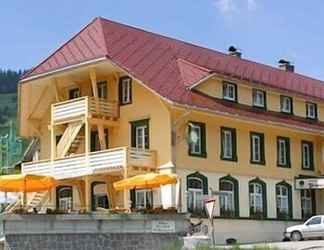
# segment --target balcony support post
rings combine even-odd
[[[123,165],[123,177],[125,180],[128,176],[127,165],[128,152],[128,148],[125,148],[124,162]],[[130,208],[129,203],[128,194],[129,192],[126,188],[125,190],[124,188],[123,193],[124,209],[128,209],[127,210]]]

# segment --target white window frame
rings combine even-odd
[[[287,154],[288,156],[287,142],[286,140],[282,138],[278,138],[278,161],[279,165],[285,166],[288,165],[288,159]]]
[[[189,206],[191,204],[188,204],[188,208],[195,212],[199,212],[203,211],[203,198],[204,194],[203,189],[203,180],[199,179],[201,178],[193,177],[189,177],[188,179],[188,183],[190,183],[190,180],[198,180],[201,184],[201,188],[192,188],[188,186],[188,196],[189,200],[191,197],[193,206],[191,209]],[[201,200],[198,199],[200,196]],[[190,203],[189,201],[188,203]]]
[[[131,78],[126,77],[128,78],[123,78],[121,81],[121,100],[122,104],[127,104],[131,102]]]
[[[281,99],[281,110],[282,112],[291,114],[292,112],[292,105],[293,105],[292,103],[293,101],[291,97],[286,96],[282,96]]]
[[[308,216],[312,215],[313,211],[313,203],[312,194],[310,190],[306,189],[302,190],[301,191],[301,207],[304,215],[308,215]]]
[[[252,134],[251,136],[252,144],[252,149],[251,147],[252,153],[252,161],[255,162],[261,162],[262,158],[261,153],[262,155],[261,148],[261,136],[256,134]]]
[[[265,92],[261,90],[255,89],[254,88],[253,95],[253,106],[261,108],[265,108]]]
[[[304,142],[302,144],[302,152],[303,168],[310,169],[311,167],[311,157],[312,157],[311,155],[312,151],[311,153],[311,148],[309,144]]]
[[[190,138],[191,137],[191,133],[195,133],[196,131],[197,138],[197,142],[195,142],[191,141],[191,138],[188,139],[190,139],[190,153],[193,154],[202,154],[202,135],[201,126],[195,124],[191,124],[188,126],[191,126],[190,134]]]
[[[257,183],[253,182],[248,185],[253,186],[253,192],[249,192],[250,200],[250,209],[251,207],[254,213],[258,212],[263,213],[264,206],[263,201],[263,186],[259,183]],[[256,192],[256,191],[258,187],[260,192]]]
[[[140,125],[135,127],[135,147],[138,149],[145,149],[146,141],[147,139],[145,135],[145,130],[147,129],[147,125]]]
[[[314,103],[306,103],[306,117],[312,119],[316,119],[317,116],[316,111],[316,104]]]
[[[223,90],[224,88],[223,99],[231,101],[236,101],[237,97],[236,94],[236,90],[237,86],[235,84],[226,82],[222,84],[224,84]]]
[[[148,205],[152,206],[153,208],[153,198],[151,194],[151,190],[145,189],[136,189],[135,192],[135,200],[136,202],[135,207],[138,209],[144,209],[148,207]],[[143,204],[139,202],[140,200],[140,196],[144,196],[141,198],[145,199],[143,201]],[[149,200],[149,202],[146,201]]]
[[[107,99],[108,95],[107,94],[108,89],[107,82],[105,81],[103,82],[99,82],[97,83],[98,97],[103,99]]]
[[[222,143],[223,151],[223,155],[222,157],[226,159],[232,159],[233,157],[233,132],[231,130],[227,129],[223,129],[222,132],[223,134],[222,139],[223,137]]]
[[[289,210],[289,190],[286,186],[282,185],[277,185],[276,188],[276,193],[277,211],[278,209],[280,213],[284,213],[288,214]],[[287,192],[286,193],[286,194],[283,193]]]
[[[221,189],[219,190],[223,193],[220,196],[220,208],[222,208],[227,211],[235,211],[235,199],[234,201],[235,189],[234,184],[232,181],[228,180],[221,180],[221,183],[224,182],[230,183],[232,188],[232,190],[225,190]],[[223,203],[225,204],[222,204]]]

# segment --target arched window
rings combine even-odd
[[[238,185],[238,181],[234,178],[229,175],[224,177],[219,180],[219,191],[221,191],[220,200],[220,215],[223,216],[230,217],[239,216],[239,206]]]
[[[306,190],[301,190],[301,200],[302,216],[303,220],[306,220],[312,216],[316,213],[315,195],[315,191],[314,190],[304,189]]]
[[[288,183],[284,182],[279,182],[281,183],[276,184],[276,194],[277,214],[277,218],[282,219],[291,219],[292,217],[292,194],[291,187]]]
[[[188,211],[192,213],[196,213],[200,214],[204,211],[203,202],[203,196],[208,194],[208,187],[207,178],[199,173],[197,172],[187,176],[187,181],[188,201],[187,208],[188,206]]]
[[[109,207],[109,200],[107,194],[107,184],[104,182],[94,182],[92,183],[91,184],[91,191],[92,201],[91,208],[92,206],[92,211],[96,211],[98,207],[99,208],[103,208],[108,209]]]
[[[63,211],[68,211],[73,209],[73,187],[71,186],[58,186],[56,190],[56,199],[57,209]]]
[[[257,178],[255,179],[250,181],[249,184],[249,192],[250,212],[250,217],[262,219],[260,218],[266,218],[267,216],[267,207],[266,188],[266,184],[261,180]]]

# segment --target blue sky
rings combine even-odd
[[[28,68],[38,63],[95,17],[101,16],[121,22],[218,50],[225,51],[229,45],[235,45],[241,49],[245,58],[275,66],[278,59],[285,58],[293,62],[296,66],[296,71],[317,78],[324,79],[324,14],[324,1],[320,0],[305,1],[283,0],[168,0],[161,1],[143,0],[67,0],[43,1],[39,0],[27,1],[10,0],[1,2],[0,13],[1,32],[0,37],[0,68]]]

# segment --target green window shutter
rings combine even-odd
[[[205,157],[207,156],[206,141],[206,128],[205,124],[202,123],[201,126],[201,142],[202,152],[202,156]]]
[[[260,137],[260,145],[261,143],[260,147],[261,149],[260,148],[261,152],[261,164],[265,165],[265,147],[264,138],[264,134],[261,134]]]
[[[234,84],[235,88],[235,102],[238,102],[238,93],[237,86],[238,85]]]
[[[291,162],[290,147],[290,139],[288,138],[286,138],[286,142],[287,154],[287,161],[288,167],[291,167]]]
[[[223,93],[223,97],[224,99],[226,88],[226,84],[224,81],[222,87],[223,92],[222,95]]]
[[[232,129],[232,144],[233,160],[236,161],[238,160],[237,153],[237,136],[236,129]]]
[[[133,210],[136,206],[136,193],[135,189],[131,189],[130,192],[131,207]]]

